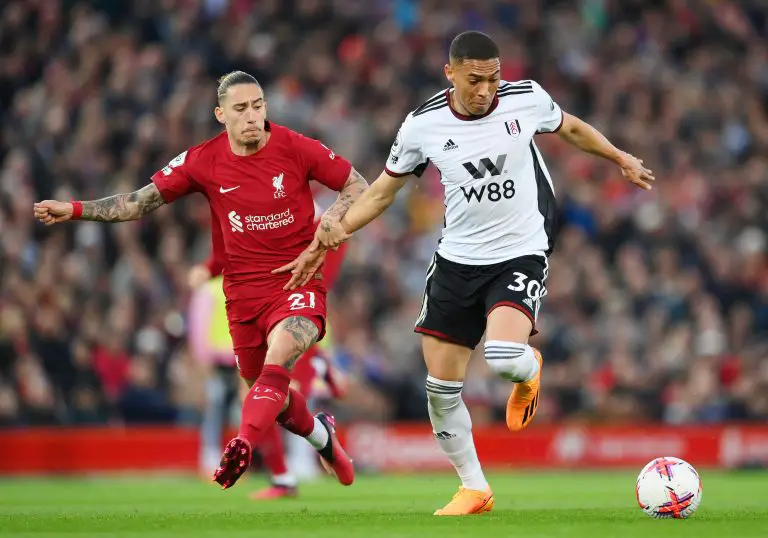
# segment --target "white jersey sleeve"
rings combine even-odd
[[[421,145],[412,112],[405,119],[400,128],[392,145],[389,156],[386,163],[385,172],[389,175],[395,177],[400,177],[412,174],[416,175],[417,177],[421,176],[430,160],[423,154]]]
[[[563,113],[560,107],[552,98],[547,91],[542,88],[539,84],[533,81],[532,87],[537,107],[536,114],[538,122],[537,133],[550,133],[557,132],[562,125],[563,119]]]

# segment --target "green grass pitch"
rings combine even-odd
[[[246,498],[249,491],[264,484],[258,477],[248,478],[226,492],[194,478],[169,476],[30,479],[0,480],[0,536],[21,537],[85,536],[90,537],[301,537],[455,537],[526,537],[697,537],[768,537],[768,472],[721,473],[703,471],[703,502],[697,513],[689,520],[652,520],[643,514],[634,501],[635,471],[548,473],[535,472],[490,474],[497,503],[492,513],[464,518],[436,518],[430,513],[450,499],[458,483],[452,475],[362,476],[355,485],[346,489],[327,479],[302,486],[300,498],[257,503]]]

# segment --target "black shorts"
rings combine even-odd
[[[414,331],[474,349],[480,341],[486,329],[486,317],[497,306],[510,306],[524,313],[531,321],[534,327],[531,334],[536,334],[535,325],[542,298],[545,294],[544,282],[547,274],[547,261],[543,256],[530,255],[491,265],[474,266],[452,262],[436,254],[427,272],[427,281],[423,303]]]

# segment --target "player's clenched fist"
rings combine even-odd
[[[351,234],[347,233],[343,227],[341,221],[330,218],[322,218],[315,234],[315,240],[322,248],[335,250],[345,241],[351,237]]]
[[[63,202],[52,200],[45,200],[34,204],[34,215],[36,219],[48,226],[58,223],[67,221],[71,219],[73,214],[73,204],[67,202]]]

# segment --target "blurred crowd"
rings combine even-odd
[[[504,80],[534,78],[569,112],[584,118],[655,171],[658,182],[650,193],[628,186],[614,165],[574,151],[553,134],[536,137],[555,182],[562,222],[534,343],[545,357],[545,392],[537,421],[581,420],[685,423],[768,419],[768,2],[761,0],[484,0],[5,0],[0,12],[0,425],[171,422],[193,424],[199,420],[205,371],[187,346],[188,267],[209,254],[209,218],[206,200],[196,194],[132,223],[109,225],[83,222],[46,228],[32,221],[32,202],[42,199],[91,199],[138,188],[173,156],[219,131],[212,114],[217,77],[235,68],[253,73],[266,89],[270,119],[318,138],[348,159],[372,181],[380,172],[395,132],[407,112],[447,84],[441,72],[452,36],[466,28],[487,31],[500,43]],[[335,360],[357,387],[339,409],[351,418],[418,420],[426,419],[420,342],[411,330],[420,305],[426,268],[440,234],[443,208],[439,175],[432,170],[400,194],[395,206],[354,238],[331,308]],[[479,423],[502,417],[510,386],[492,378],[480,356],[473,359],[464,393]],[[335,195],[322,191],[317,200],[326,208]]]

